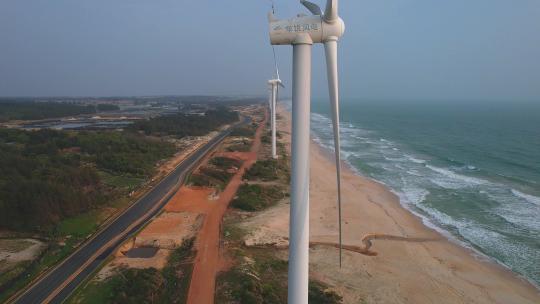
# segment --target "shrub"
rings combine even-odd
[[[266,181],[276,180],[279,177],[278,172],[278,161],[274,159],[269,159],[267,160],[259,160],[249,168],[245,174],[245,178],[252,180],[258,179]]]
[[[244,184],[239,187],[237,194],[237,196],[231,203],[234,208],[236,208],[247,211],[258,211],[268,207],[284,197],[284,195],[280,188],[276,186],[268,186],[254,185]]]
[[[225,272],[219,274],[216,281],[216,296],[215,301],[217,304],[226,303],[245,303],[268,304],[279,304],[287,302],[287,261],[282,260],[273,256],[272,252],[265,249],[251,249],[242,253],[255,262],[249,264],[243,263]],[[328,291],[328,286],[319,281],[309,280],[309,303],[320,304],[338,304],[342,303],[342,297],[332,291]]]
[[[246,171],[244,178],[251,180],[255,180],[270,181],[279,179],[280,177],[289,180],[289,169],[286,160],[282,158],[277,160],[275,159],[260,160],[255,163],[251,168]]]
[[[241,161],[235,159],[224,157],[215,157],[210,160],[210,164],[222,169],[228,169],[232,167],[234,167],[239,168],[241,164]]]
[[[158,299],[165,283],[164,279],[160,272],[156,268],[138,269],[129,268],[121,271],[121,275],[115,278],[117,281],[113,289],[114,295],[112,302],[115,303],[139,303],[144,302],[151,303]]]
[[[255,128],[251,125],[247,126],[244,126],[238,127],[233,130],[232,131],[230,135],[233,136],[249,137],[253,137],[255,132]]]
[[[193,186],[204,187],[208,187],[212,186],[212,184],[210,180],[207,176],[199,174],[191,174],[189,178],[188,179],[188,184],[192,184]]]
[[[202,167],[200,170],[201,173],[215,180],[220,184],[225,184],[229,181],[233,174],[229,173],[225,171],[207,167]]]
[[[320,282],[316,281],[309,281],[309,303],[318,304],[337,304],[342,303],[342,297],[333,291],[328,290],[327,286]]]
[[[244,143],[240,143],[229,146],[226,150],[229,152],[249,152],[251,148],[251,145],[246,141],[242,142]]]

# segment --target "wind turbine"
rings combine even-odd
[[[278,86],[284,87],[279,77],[279,73],[277,72],[277,76],[275,79],[267,80],[270,87],[270,91],[271,123],[271,138],[272,156],[275,160],[279,157],[277,155],[276,142],[276,109],[278,90]]]
[[[314,43],[324,43],[327,66],[327,73],[330,99],[332,110],[338,195],[339,247],[339,262],[341,267],[341,252],[342,248],[341,225],[340,156],[339,123],[338,88],[337,53],[337,41],[343,35],[345,26],[343,21],[338,15],[338,0],[327,0],[326,7],[324,14],[318,5],[304,0],[299,1],[314,15],[308,16],[300,14],[291,19],[277,20],[271,11],[268,16],[270,41],[272,45],[293,45],[292,127],[291,188],[290,232],[289,237],[288,303],[297,304],[308,304],[309,238],[309,156],[310,134],[310,93],[311,71],[311,48]]]

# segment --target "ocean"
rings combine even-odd
[[[342,158],[359,173],[383,183],[399,196],[402,205],[423,219],[424,223],[465,246],[506,266],[538,286],[540,285],[540,104],[487,103],[482,104],[448,103],[369,103],[352,100],[342,100],[341,107]],[[325,100],[313,100],[312,105],[312,138],[326,148],[333,150],[329,103]]]

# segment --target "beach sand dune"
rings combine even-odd
[[[369,234],[397,236],[373,240],[370,250],[378,254],[373,256],[347,251],[343,251],[343,267],[339,267],[338,249],[333,246],[322,246],[315,243],[336,243],[338,239],[335,170],[332,155],[313,142],[311,146],[310,217],[310,241],[314,243],[310,251],[310,275],[329,284],[344,297],[344,303],[540,303],[540,293],[534,286],[499,265],[476,256],[473,252],[450,241],[437,232],[427,227],[415,216],[400,205],[398,197],[388,190],[385,186],[358,175],[348,168],[344,168],[342,185],[343,201],[343,218],[344,244],[363,247],[362,239]],[[243,225],[251,233],[245,241],[247,245],[262,245],[275,244],[279,247],[287,246],[289,205],[281,203],[249,219]],[[290,143],[290,114],[281,108],[278,126],[286,144]]]

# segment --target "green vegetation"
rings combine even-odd
[[[36,231],[47,232],[62,220],[73,217],[101,206],[114,197],[115,189],[110,183],[115,179],[109,178],[107,184],[103,182],[98,170],[104,171],[111,176],[122,176],[128,178],[140,178],[152,174],[156,161],[174,154],[174,145],[158,140],[152,140],[139,135],[116,132],[74,132],[47,130],[31,131],[8,129],[0,129],[0,227],[20,231]]]
[[[250,139],[254,138],[255,133],[257,125],[252,123],[252,124],[241,126],[236,128],[232,131],[230,135],[232,138],[232,143],[226,147],[226,151],[231,152],[249,152],[251,148],[252,140]],[[233,138],[235,137],[241,137],[239,138]]]
[[[228,251],[232,253],[235,265],[228,271],[220,273],[216,280],[216,290],[215,303],[220,304],[244,303],[265,304],[276,304],[287,303],[287,262],[275,256],[273,251],[266,248],[250,248],[243,246],[243,239],[244,233],[235,223],[237,219],[230,217],[225,220],[223,237],[228,245]],[[342,303],[342,299],[339,295],[332,291],[322,282],[310,280],[309,287],[309,303],[322,304],[337,304]]]
[[[252,264],[246,263],[240,267],[231,269],[231,270],[218,275],[217,282],[218,287],[215,300],[217,304],[226,303],[287,303],[286,287],[287,277],[287,262],[274,258],[269,254],[262,252],[256,252],[257,255],[250,256],[251,258],[256,257]]]
[[[187,183],[194,186],[209,187],[216,187],[222,190],[228,183],[234,174],[233,172],[229,171],[229,169],[238,168],[241,166],[242,162],[238,160],[230,158],[224,157],[213,157],[209,162],[207,166],[203,166],[195,173],[191,174],[189,178]]]
[[[129,126],[128,129],[134,131],[141,131],[148,135],[166,135],[173,136],[177,138],[181,138],[187,136],[200,136],[214,130],[223,125],[233,123],[239,120],[238,112],[231,111],[225,107],[219,107],[215,110],[210,110],[206,111],[204,116],[199,116],[180,114],[166,116],[162,116],[143,121],[137,122]]]
[[[14,101],[9,100],[5,101],[0,101],[0,122],[12,120],[33,120],[57,118],[82,114],[91,114],[96,112],[96,108],[92,105],[84,105],[55,102],[45,102],[23,101]]]
[[[138,186],[144,182],[144,178],[127,175],[114,175],[109,173],[105,171],[98,171],[99,176],[104,184],[111,187],[118,188],[128,189],[129,191],[134,190]]]
[[[274,159],[259,160],[244,174],[244,178],[250,180],[273,181],[282,178],[288,182],[290,174],[287,161],[282,158],[278,160]]]
[[[254,184],[244,184],[240,186],[237,192],[237,196],[231,203],[232,207],[247,211],[258,211],[266,208],[274,204],[285,196],[285,195],[279,186],[266,186]]]
[[[187,180],[187,184],[198,187],[209,187],[214,186],[209,178],[201,174],[192,173],[188,178]]]
[[[110,208],[102,207],[124,208],[130,201],[128,194],[142,184],[155,170],[155,166],[158,161],[171,156],[175,151],[175,146],[165,141],[136,132],[98,131],[59,131],[49,130],[29,131],[0,128],[0,229],[6,229],[25,234],[38,232],[47,242],[47,247],[35,261],[20,264],[11,272],[0,271],[0,303],[44,270],[55,265],[72,252],[89,235],[98,229],[98,225],[112,212]],[[227,180],[231,177],[218,172],[207,171],[206,174],[219,181]],[[211,166],[212,171],[229,163],[222,160]],[[208,118],[221,125],[225,119],[217,119],[210,114]],[[113,110],[110,106],[100,110]],[[236,117],[236,112],[226,112]],[[208,132],[199,127],[200,132]],[[58,116],[68,115],[64,113]]]
[[[257,126],[253,124],[249,124],[251,125],[247,125],[235,128],[231,133],[230,136],[236,136],[247,137],[251,138],[254,136]]]
[[[49,244],[48,246],[37,259],[17,264],[15,268],[5,272],[0,272],[0,302],[4,301],[17,290],[25,286],[38,274],[42,271],[54,265],[59,261],[69,255],[80,240],[74,238],[66,239],[66,244],[62,245],[55,242]]]
[[[234,168],[232,167],[238,168],[240,167],[242,162],[238,160],[230,158],[224,157],[215,157],[210,160],[211,164],[219,168],[225,169]]]
[[[319,281],[310,280],[309,285],[309,292],[308,290],[309,303],[319,304],[317,303],[323,304],[342,303],[342,297],[335,292],[327,289],[329,288],[323,283]]]
[[[166,265],[161,271],[154,268],[140,269],[124,268],[119,270],[118,273],[102,281],[91,281],[69,300],[70,303],[101,304],[112,303],[185,303],[187,299],[187,295],[193,266],[193,259],[196,253],[193,249],[194,239],[190,239],[183,242],[182,246],[173,251],[169,257]]]
[[[188,181],[188,184],[192,184],[193,186],[212,187],[216,187],[222,189],[229,181],[233,174],[228,172],[227,171],[209,167],[201,167],[197,173],[192,173]]]
[[[271,142],[271,131],[269,131],[265,133],[267,134],[263,134],[261,138],[261,142],[266,144],[270,144]],[[281,140],[282,136],[281,132],[277,131],[276,132],[276,138]]]
[[[88,160],[95,163],[101,169],[111,172],[122,174],[130,174],[136,176],[147,176],[153,172],[155,164],[158,160],[172,156],[175,151],[174,145],[164,141],[152,139],[138,135],[125,132],[82,132],[77,135],[74,146],[80,147],[82,152],[89,155]]]
[[[121,109],[116,105],[110,104],[97,104],[96,109],[97,107],[97,111],[101,112],[112,111],[117,111]]]
[[[229,152],[249,152],[251,148],[251,141],[249,140],[242,140],[241,142],[237,142],[231,145],[227,146],[226,150]]]
[[[3,287],[8,285],[15,280],[22,274],[23,274],[31,262],[28,261],[20,262],[15,265],[11,266],[7,265],[7,261],[2,261],[0,264],[0,273],[1,271],[0,280],[0,295],[3,295],[4,289]],[[2,302],[5,300],[3,296],[0,296],[0,301]]]
[[[163,277],[159,271],[155,268],[139,269],[128,268],[120,271],[121,275],[116,277],[116,283],[112,290],[112,303],[155,303],[163,289],[165,282]]]
[[[161,303],[185,303],[186,301],[193,269],[193,262],[196,253],[194,246],[195,238],[187,240],[177,249],[172,253],[168,260],[167,264],[162,271],[162,274],[166,282],[161,299]]]
[[[55,234],[61,236],[66,236],[70,235],[72,237],[81,238],[85,237],[94,231],[95,231],[98,226],[100,215],[100,210],[90,210],[90,211],[83,213],[73,217],[67,218],[58,223],[55,229]]]

